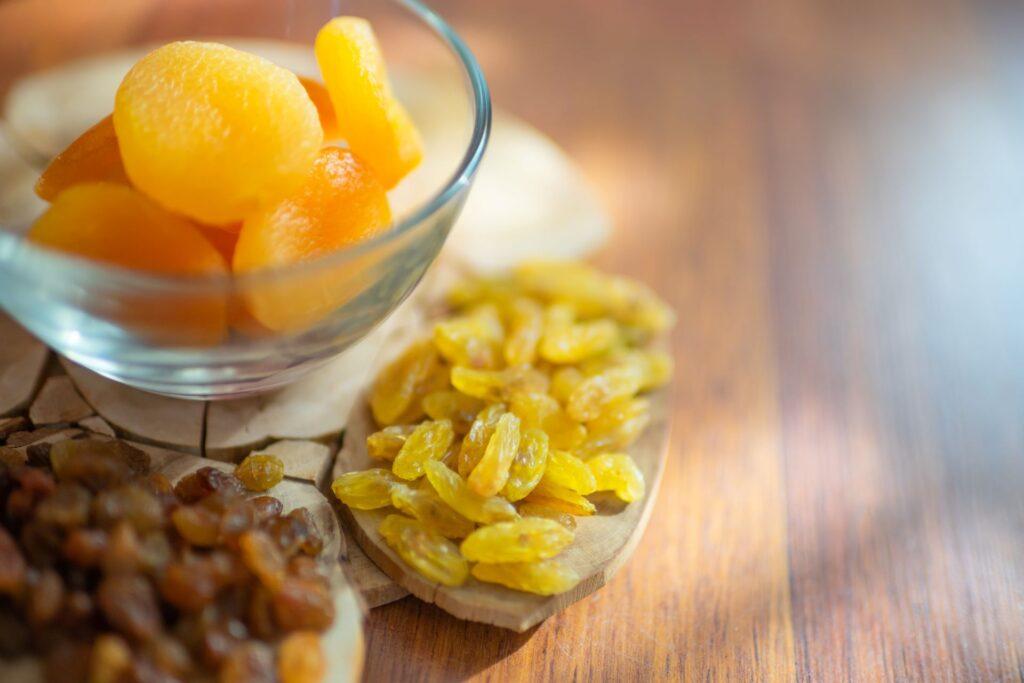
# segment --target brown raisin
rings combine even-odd
[[[67,536],[63,543],[61,552],[64,557],[74,564],[80,567],[93,567],[98,565],[107,548],[108,536],[106,532],[98,529],[76,529]]]
[[[138,532],[144,532],[164,526],[164,507],[156,495],[135,484],[127,484],[113,489],[100,492],[93,503],[93,513],[96,524],[105,528],[123,519],[132,524]]]
[[[257,523],[261,524],[269,520],[280,516],[283,510],[283,506],[280,500],[271,496],[259,496],[248,500],[249,505],[253,508]]]
[[[280,628],[285,631],[308,630],[323,631],[329,627],[334,617],[334,609],[329,590],[325,582],[293,577],[288,577],[282,584],[279,590],[273,597],[273,604],[275,619]]]
[[[99,585],[97,595],[100,608],[105,618],[115,629],[135,640],[145,641],[153,637],[160,631],[162,622],[155,592],[149,582],[142,576],[130,574],[119,574],[106,577]]]
[[[133,527],[125,521],[117,523],[109,533],[107,547],[101,561],[105,574],[128,573],[134,573],[141,568],[142,563],[139,539]]]
[[[0,594],[13,595],[19,594],[25,582],[26,572],[26,565],[24,557],[6,528],[0,525]]]
[[[281,552],[268,535],[262,531],[250,531],[243,534],[239,539],[239,546],[242,559],[246,566],[259,580],[263,585],[272,590],[277,590],[284,579],[285,573],[285,559]]]
[[[67,529],[85,526],[89,522],[90,504],[93,497],[87,489],[73,482],[62,482],[56,488],[53,494],[39,502],[35,510],[36,519],[46,524]]]
[[[44,569],[30,587],[28,592],[27,613],[30,622],[37,625],[45,624],[51,621],[57,614],[64,600],[64,584],[59,574],[54,569]]]
[[[273,656],[269,646],[261,643],[250,642],[238,646],[229,653],[218,671],[218,683],[273,683],[276,679]]]
[[[193,505],[178,507],[170,516],[175,529],[185,540],[194,545],[208,547],[216,544],[220,536],[220,519],[217,513],[202,505]]]
[[[175,487],[175,492],[182,501],[188,503],[193,503],[215,492],[220,492],[230,496],[241,496],[244,492],[244,487],[237,477],[210,466],[201,468],[181,479]]]
[[[173,561],[167,565],[160,582],[160,593],[164,600],[183,612],[190,613],[198,612],[211,603],[216,595],[217,584],[211,567],[204,563],[195,562],[188,564],[183,561]]]

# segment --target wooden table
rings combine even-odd
[[[652,523],[630,565],[606,588],[523,636],[459,621],[412,598],[370,612],[366,680],[486,680],[1017,680],[1024,671],[1024,45],[1024,11],[1008,2],[793,0],[767,2],[578,0],[568,2],[437,0],[435,4],[467,38],[486,68],[497,103],[547,131],[580,163],[616,218],[617,234],[598,260],[605,266],[642,278],[667,296],[681,314],[673,342],[679,370],[671,458]]]
[[[459,621],[410,597],[370,613],[366,680],[729,680],[1007,680],[1024,676],[1024,209],[1024,10],[1007,0],[866,0],[562,0],[433,0],[478,53],[499,104],[548,132],[580,163],[616,218],[617,234],[598,259],[602,265],[642,278],[663,293],[681,314],[673,342],[679,369],[671,457],[653,521],[630,565],[606,588],[522,636]],[[163,26],[177,5],[207,0],[109,0],[110,4],[63,2],[57,15],[68,39],[34,46],[0,45],[4,68],[48,60],[96,33],[113,44],[138,27]],[[225,29],[250,19],[247,0],[226,0]],[[94,11],[118,2],[139,10],[112,24]]]

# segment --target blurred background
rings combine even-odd
[[[578,165],[612,219],[613,237],[597,256],[599,264],[644,280],[669,300],[680,314],[672,345],[678,365],[670,462],[650,528],[630,564],[607,588],[522,637],[454,621],[431,607],[407,599],[371,613],[367,678],[462,678],[483,671],[496,678],[591,676],[599,681],[642,678],[992,680],[1021,677],[1024,624],[1024,278],[1024,5],[1010,1],[616,0],[434,0],[433,4],[474,49],[490,82],[496,107],[528,121],[559,144]],[[73,48],[77,34],[108,31],[113,41],[133,25],[172,21],[176,7],[207,0],[137,1],[127,26],[97,23],[87,4],[61,0],[53,19],[67,26],[64,45],[0,45],[0,59],[8,66]],[[246,1],[222,2],[225,30],[259,20]]]

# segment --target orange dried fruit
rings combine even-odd
[[[90,183],[76,186],[64,192],[36,222],[28,233],[28,238],[41,245],[127,268],[174,275],[210,275],[226,273],[226,266],[222,257],[193,224],[164,210],[130,187],[108,183]]]
[[[123,79],[115,97],[113,120],[126,173],[134,185],[167,208],[209,224],[225,224],[242,219],[262,204],[275,199],[301,183],[321,147],[324,138],[316,108],[294,74],[258,56],[215,43],[184,41],[169,43],[154,50],[137,62]]]
[[[326,24],[318,33],[315,43],[315,54],[335,111],[341,136],[345,138],[352,150],[367,162],[375,171],[385,187],[390,189],[421,161],[423,152],[420,137],[406,110],[392,94],[381,49],[370,25],[366,20],[354,17],[338,17]]]
[[[327,89],[321,82],[302,76],[297,77],[317,110],[321,127],[323,131],[325,140],[332,140],[340,137],[338,126],[337,117]]]
[[[93,182],[108,182],[124,184],[128,183],[121,157],[111,115],[107,116],[82,134],[52,160],[43,172],[35,185],[35,192],[40,198],[51,202],[63,191],[74,185]]]
[[[226,265],[221,255],[203,236],[195,225],[164,210],[131,187],[109,183],[89,183],[75,186],[63,192],[29,230],[28,239],[40,245],[121,267],[169,275],[211,276],[227,273]],[[118,300],[117,321],[138,334],[170,343],[217,343],[225,334],[225,304],[223,298],[209,294],[181,294],[147,297],[140,294],[137,300],[127,297]]]
[[[391,220],[390,210],[384,189],[368,167],[350,151],[329,146],[322,150],[300,186],[286,197],[253,213],[245,219],[234,254],[233,265],[236,274],[309,260],[368,238],[387,228]],[[297,280],[291,283],[253,287],[246,292],[250,311],[260,323],[274,330],[296,329],[315,321],[341,304],[349,293],[345,285],[352,273],[320,274],[329,281]],[[334,283],[332,276],[343,279]]]

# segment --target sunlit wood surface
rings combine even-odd
[[[602,265],[643,279],[664,294],[680,312],[673,345],[678,366],[670,460],[653,520],[631,563],[606,588],[522,636],[460,621],[411,598],[370,612],[365,677],[368,681],[445,680],[893,680],[1019,680],[1024,670],[1024,115],[1024,5],[1006,0],[866,0],[561,0],[436,0],[437,7],[467,39],[484,65],[497,103],[548,133],[577,160],[613,215],[617,233],[597,259]],[[116,0],[140,8],[121,25],[89,20],[91,3],[55,2],[68,29],[63,45],[0,47],[6,67],[49,60],[48,50],[72,50],[85,29],[115,43],[131,27],[174,15],[158,0]],[[223,0],[240,22],[251,16],[242,0]]]
[[[570,2],[438,0],[437,6],[467,38],[484,65],[498,103],[553,136],[581,165],[614,216],[617,233],[598,261],[646,280],[671,300],[681,315],[674,339],[678,372],[671,457],[654,518],[631,564],[605,589],[527,634],[518,636],[457,621],[411,598],[370,613],[366,679],[370,681],[480,677],[491,680],[1018,680],[1024,667],[1024,85],[1024,7],[1016,3],[781,1],[776,2],[576,0]]]

